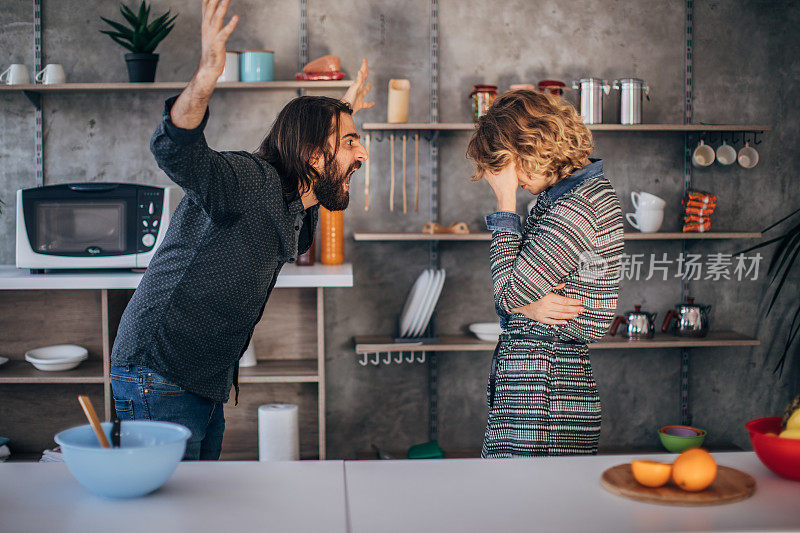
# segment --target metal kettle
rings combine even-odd
[[[654,323],[657,313],[649,313],[641,310],[641,305],[636,305],[634,311],[627,311],[624,316],[617,316],[613,323],[610,331],[611,335],[615,335],[620,324],[626,324],[622,331],[621,336],[631,339],[653,338],[655,329]]]
[[[688,303],[677,304],[676,309],[670,309],[665,317],[662,327],[662,332],[666,333],[669,329],[673,329],[673,333],[677,336],[694,337],[705,337],[709,329],[709,319],[708,314],[711,309],[711,305],[702,305],[694,303],[694,298],[688,298]],[[673,319],[676,320],[673,326]]]

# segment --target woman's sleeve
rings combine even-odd
[[[575,270],[587,252],[593,250],[597,228],[593,211],[588,203],[577,195],[568,200],[553,206],[538,222],[530,234],[523,237],[518,215],[507,212],[500,212],[487,216],[487,227],[493,231],[490,247],[490,261],[495,301],[498,308],[507,312],[540,299],[548,293],[570,273]],[[516,224],[509,222],[510,215],[517,217]]]

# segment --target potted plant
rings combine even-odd
[[[778,244],[772,256],[768,271],[772,276],[770,287],[774,285],[774,291],[766,314],[768,315],[773,308],[789,275],[800,262],[796,261],[800,253],[800,208],[796,210],[764,229],[761,233],[765,233],[788,221],[789,228],[785,233],[737,253],[744,253],[764,247],[777,242]],[[800,303],[798,303],[797,294],[790,294],[786,297],[790,298],[787,320],[791,315],[791,322],[788,328],[786,341],[781,354],[775,368],[775,372],[782,374],[787,357],[791,353],[793,348],[798,349],[794,345],[800,334]],[[765,297],[770,293],[768,288]]]
[[[154,82],[159,55],[153,52],[161,41],[170,33],[174,26],[174,21],[177,15],[170,17],[170,11],[156,18],[152,22],[148,22],[151,6],[142,0],[137,15],[125,5],[120,4],[120,12],[129,26],[101,17],[113,30],[99,30],[116,42],[132,52],[125,55],[130,82]]]

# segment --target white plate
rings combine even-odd
[[[410,337],[418,337],[424,328],[422,324],[424,316],[437,285],[439,275],[437,270],[431,269],[429,271],[431,276],[424,295],[420,304],[418,312],[411,324],[411,325],[407,334]]]
[[[418,276],[408,295],[400,319],[400,336],[406,336],[419,311],[423,299],[427,291],[427,287],[430,282],[431,274],[431,270],[425,270]]]
[[[469,330],[478,338],[483,341],[496,342],[499,340],[499,336],[502,332],[502,329],[499,323],[492,322],[488,323],[476,323],[469,325]]]
[[[435,282],[432,287],[430,296],[426,303],[426,307],[422,315],[422,319],[414,333],[415,336],[420,335],[427,327],[438,302],[438,300],[442,290],[446,273],[444,269],[441,269],[437,271],[435,278]]]
[[[29,362],[36,368],[43,371],[62,371],[74,368],[88,358],[88,349],[77,345],[64,344],[44,347],[31,350],[25,353],[25,359]]]

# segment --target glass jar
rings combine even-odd
[[[475,85],[470,95],[472,99],[473,113],[474,114],[473,118],[475,122],[488,111],[494,101],[497,97],[497,85]]]
[[[309,266],[314,265],[315,261],[315,257],[316,237],[312,242],[311,246],[309,250],[302,254],[297,258],[296,264],[302,266]]]
[[[320,206],[320,215],[321,262],[325,265],[338,265],[344,262],[344,211],[330,211]]]

